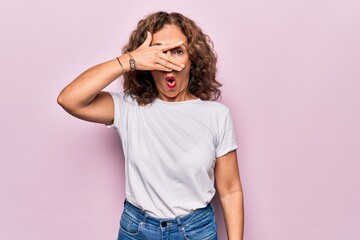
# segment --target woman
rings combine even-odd
[[[243,198],[237,162],[236,151],[237,147],[229,109],[215,100],[219,97],[221,84],[216,81],[216,57],[210,40],[193,21],[178,13],[157,12],[140,21],[130,37],[129,42],[124,48],[121,56],[88,69],[62,90],[57,101],[67,112],[80,119],[105,124],[117,130],[121,138],[125,157],[126,191],[126,200],[120,222],[119,239],[217,239],[216,226],[214,212],[210,202],[215,194],[214,179],[223,209],[228,238],[232,240],[243,239]],[[110,93],[101,90],[122,75],[124,79],[124,93]]]

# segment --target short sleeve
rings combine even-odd
[[[111,128],[118,129],[120,125],[120,109],[121,105],[124,100],[123,99],[123,94],[119,93],[116,93],[110,92],[110,94],[112,97],[114,104],[114,120],[113,124],[107,125],[106,126],[107,128]]]
[[[218,144],[216,148],[216,158],[220,157],[228,153],[229,152],[234,150],[238,148],[238,146],[236,142],[236,137],[234,128],[230,112],[228,112],[220,127],[218,138]]]

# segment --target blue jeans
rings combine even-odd
[[[217,240],[217,227],[215,219],[214,210],[211,204],[209,204],[204,208],[197,210],[184,216],[173,218],[167,218],[165,219],[152,217],[140,209],[125,201],[124,206],[124,210],[121,217],[120,224],[120,228],[118,236],[118,240],[165,240]]]

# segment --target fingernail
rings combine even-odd
[[[181,64],[180,67],[183,68],[186,66],[183,64]]]

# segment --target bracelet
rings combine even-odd
[[[130,58],[129,61],[130,66],[130,70],[132,71],[136,70],[136,62],[133,57],[131,53],[130,52],[126,52],[126,54],[128,54]]]
[[[118,57],[116,57],[117,60],[121,67],[123,72],[121,73],[125,73],[125,72],[124,68],[120,61]]]

